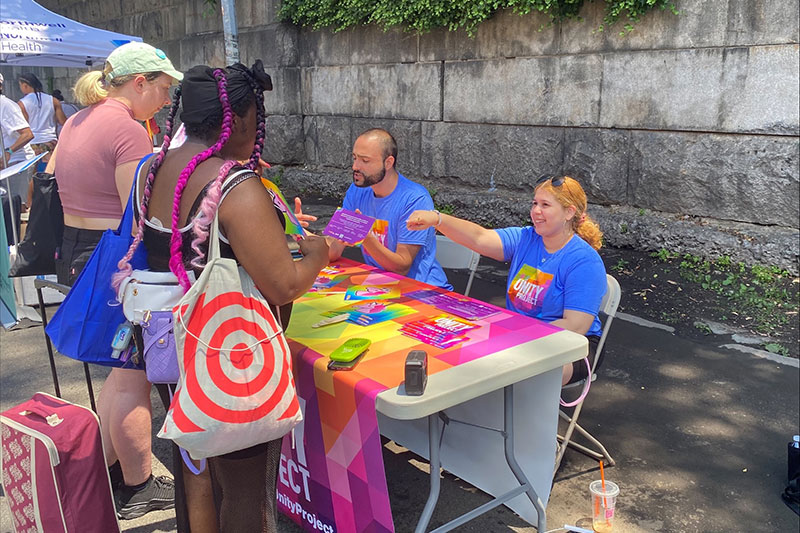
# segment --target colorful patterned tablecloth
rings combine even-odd
[[[399,333],[403,324],[439,315],[443,311],[405,295],[416,291],[433,288],[417,281],[342,259],[331,266],[339,273],[331,274],[332,282],[321,280],[319,292],[309,292],[295,303],[287,335],[296,361],[295,376],[301,405],[304,409],[304,422],[284,438],[278,484],[278,509],[308,531],[333,532],[393,532],[394,528],[386,483],[375,403],[376,394],[402,384],[405,358],[410,350],[421,349],[428,353],[428,373],[432,374],[559,331],[556,327],[498,308],[496,314],[474,321],[479,327],[464,333],[468,340],[446,349],[440,349]],[[367,326],[344,322],[317,328],[310,327],[324,318],[325,314],[353,303],[344,299],[355,295],[352,287],[395,285],[398,296],[381,302],[390,302],[411,308],[408,314]],[[355,337],[368,338],[373,343],[354,370],[333,372],[327,369],[328,355],[346,340]],[[437,288],[440,292],[462,297]]]

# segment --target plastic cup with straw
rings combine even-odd
[[[615,504],[619,489],[616,484],[610,481],[606,482],[604,474],[604,470],[602,461],[600,461],[600,466],[601,480],[596,480],[590,483],[590,490],[592,494],[594,507],[593,520],[593,527],[595,531],[605,533],[612,531]],[[600,507],[602,501],[602,515]]]

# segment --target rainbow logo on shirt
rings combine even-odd
[[[518,310],[530,315],[535,315],[542,309],[542,303],[553,278],[553,275],[539,270],[526,264],[516,274],[509,285],[508,292],[508,296]]]

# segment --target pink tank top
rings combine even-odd
[[[118,166],[137,160],[152,152],[153,147],[144,127],[134,119],[131,110],[120,101],[109,98],[78,112],[69,118],[62,131],[57,148],[55,172],[64,213],[87,218],[122,218],[122,202],[116,186],[115,171]],[[135,169],[135,165],[131,170],[131,183]]]

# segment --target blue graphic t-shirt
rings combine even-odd
[[[596,316],[586,335],[601,335],[602,327],[597,315],[607,285],[605,268],[599,254],[585,241],[575,234],[564,247],[552,254],[548,253],[541,238],[532,227],[513,227],[496,230],[503,244],[504,260],[511,262],[508,279],[506,304],[508,309],[549,322],[563,318],[563,311],[567,309],[586,313]]]
[[[407,230],[406,221],[414,210],[432,210],[434,205],[429,193],[424,187],[407,179],[403,175],[399,175],[398,182],[392,193],[383,198],[376,198],[371,187],[358,187],[352,184],[346,193],[342,208],[354,211],[358,209],[367,216],[388,221],[388,227],[385,234],[379,236],[384,246],[393,252],[397,251],[398,244],[418,245],[420,248],[406,276],[432,285],[452,290],[452,286],[448,283],[445,273],[435,258],[436,250],[435,230],[432,228],[422,231]],[[362,252],[366,263],[375,267],[382,268],[366,251],[362,248]]]

